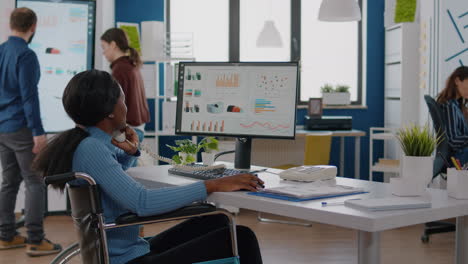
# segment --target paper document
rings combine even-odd
[[[272,188],[265,189],[259,192],[281,195],[291,197],[304,199],[318,197],[323,197],[336,196],[364,192],[363,188],[354,187],[342,185],[328,184],[319,181],[317,182],[307,183],[303,183]]]
[[[427,208],[431,207],[431,202],[413,198],[399,197],[387,197],[383,198],[375,198],[359,200],[349,200],[345,201],[345,205],[351,207],[372,211],[397,210],[404,209],[408,209]]]

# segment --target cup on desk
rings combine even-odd
[[[447,171],[447,187],[448,195],[453,198],[458,199],[468,199],[468,170],[458,170],[455,168],[448,168]]]

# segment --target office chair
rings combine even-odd
[[[98,187],[92,177],[83,173],[72,173],[74,172],[45,177],[46,184],[59,184],[68,182],[77,179],[82,179],[88,182],[88,186],[73,187],[67,184],[67,189],[69,193],[73,221],[79,237],[79,242],[71,245],[54,258],[51,264],[75,263],[80,259],[81,263],[92,264],[109,264],[108,248],[106,234],[105,230],[134,225],[158,223],[217,214],[223,214],[227,216],[229,220],[229,227],[230,231],[233,257],[221,260],[209,261],[209,263],[226,263],[239,264],[235,222],[233,216],[225,210],[219,209],[210,204],[204,203],[193,204],[167,213],[152,216],[140,217],[133,213],[127,213],[120,216],[115,219],[115,223],[105,223],[103,215]]]
[[[306,135],[304,147],[304,160],[303,165],[328,165],[329,163],[331,146],[332,134],[331,132],[324,132],[322,133],[318,133]],[[310,223],[306,223],[291,221],[287,221],[268,218],[262,217],[262,213],[258,211],[257,215],[257,219],[261,222],[279,223],[297,225],[308,227],[312,226]],[[273,168],[281,169],[285,170],[294,167],[300,166],[302,165],[290,164],[279,165]]]
[[[443,115],[440,107],[436,101],[429,95],[425,95],[424,98],[429,110],[430,115],[433,122],[433,125],[437,135],[441,137],[441,140],[439,144],[436,149],[436,155],[434,159],[433,172],[433,181],[439,174],[443,179],[447,179],[441,174],[446,172],[447,168],[445,164],[444,159],[449,160],[454,153],[449,146],[447,137],[445,133],[446,121]],[[429,235],[440,233],[451,232],[455,231],[455,224],[446,222],[438,221],[433,222],[425,223],[424,232],[421,237],[422,243],[429,243]]]

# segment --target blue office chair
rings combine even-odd
[[[435,179],[439,174],[443,179],[447,179],[441,174],[443,173],[445,174],[447,169],[445,160],[451,159],[449,158],[454,155],[454,151],[450,147],[448,143],[448,139],[445,132],[446,124],[447,123],[441,109],[440,105],[429,95],[425,95],[424,98],[428,107],[430,115],[432,119],[435,131],[436,131],[437,135],[441,137],[441,140],[439,144],[436,149],[436,155],[434,160],[433,175],[432,179]],[[438,221],[433,222],[425,223],[424,233],[421,237],[422,243],[429,243],[429,235],[439,233],[450,232],[455,231],[455,224],[446,222]]]
[[[429,95],[425,95],[424,98],[428,107],[430,115],[433,121],[434,128],[438,136],[440,136],[441,140],[436,150],[437,154],[434,161],[433,179],[437,177],[440,173],[446,173],[447,168],[444,159],[448,160],[454,155],[454,151],[450,147],[448,143],[448,139],[446,133],[445,134],[446,121],[441,108],[435,100]]]

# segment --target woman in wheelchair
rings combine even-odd
[[[75,128],[65,131],[54,137],[43,152],[38,155],[34,166],[43,176],[47,176],[71,171],[87,173],[92,176],[99,186],[105,221],[110,222],[123,213],[132,212],[142,216],[148,216],[168,212],[197,201],[203,201],[210,192],[245,190],[255,191],[263,182],[252,174],[243,174],[200,182],[185,186],[156,189],[147,189],[129,176],[125,171],[139,155],[137,133],[126,125],[126,109],[124,95],[119,85],[107,72],[95,70],[81,72],[72,78],[65,89],[62,100],[66,112],[76,124]],[[139,237],[139,226],[133,226],[106,230],[111,263],[117,264],[124,263],[191,263],[232,257],[227,217],[216,215],[188,220],[146,241]],[[247,227],[237,226],[237,235],[240,259],[243,264],[252,263],[263,263],[255,234]],[[121,143],[112,138],[113,133],[125,130],[127,140]],[[71,184],[80,185],[86,183],[76,180]]]
[[[468,125],[467,121],[468,115],[468,67],[464,66],[460,66],[453,72],[447,80],[446,86],[438,96],[437,101],[441,106],[446,125],[445,130],[450,148],[454,150],[456,153],[455,157],[459,159],[464,164],[468,162]]]

